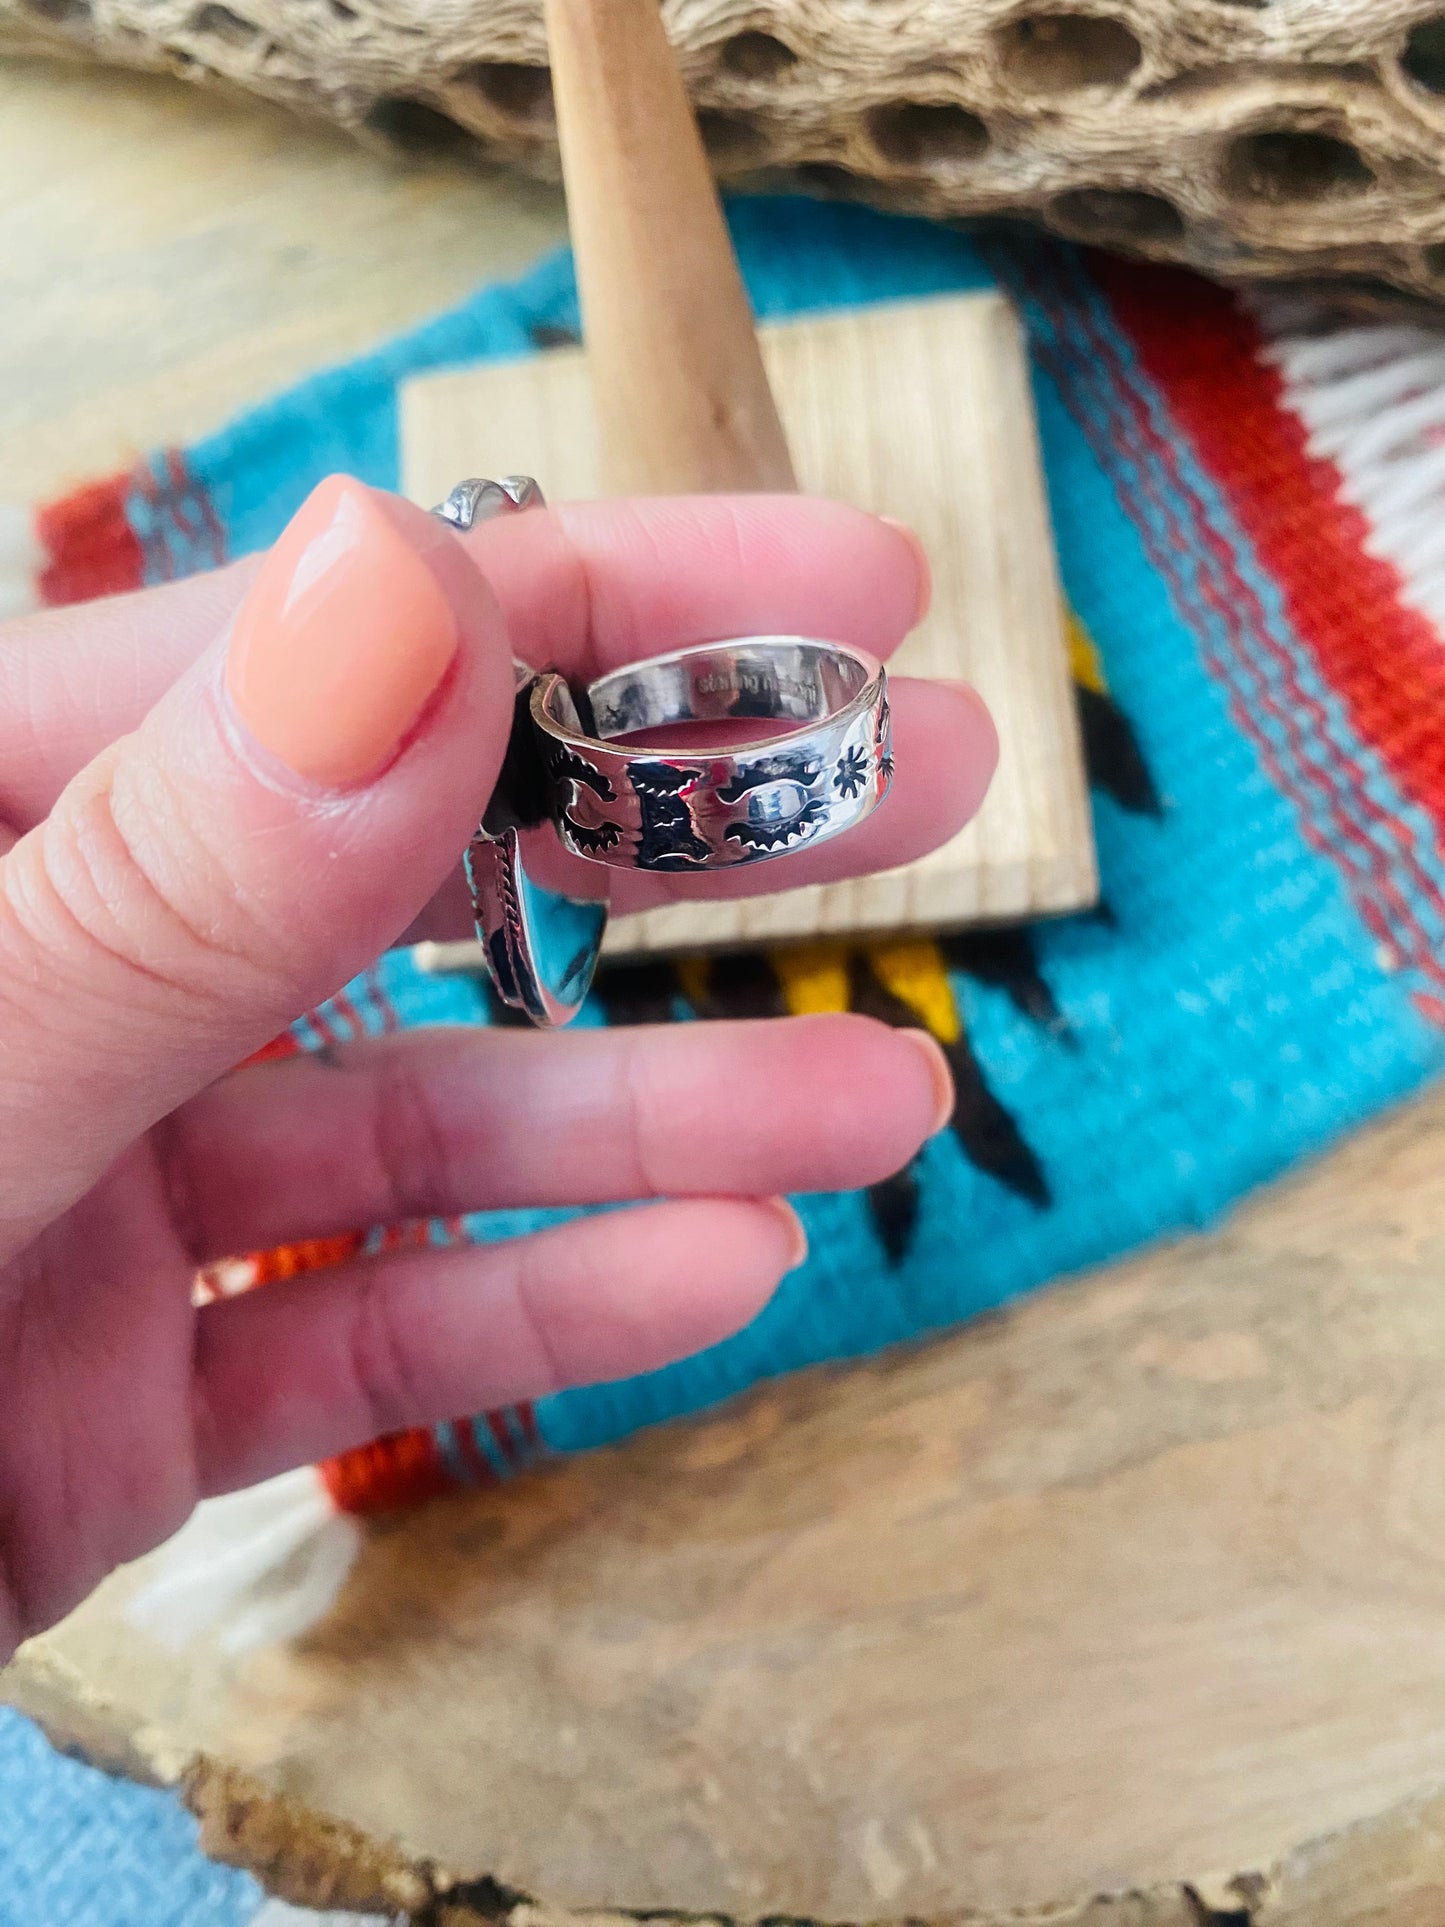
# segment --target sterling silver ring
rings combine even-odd
[[[525,865],[522,837],[550,822],[566,850],[599,866],[682,873],[751,864],[823,842],[863,822],[886,794],[893,774],[886,673],[865,651],[796,635],[731,638],[634,663],[574,690],[561,675],[514,662],[515,711],[500,778],[465,860],[478,939],[499,998],[543,1028],[566,1024],[577,1014],[592,982],[607,922],[606,884],[590,899],[563,894],[540,884]],[[544,505],[541,491],[530,477],[461,481],[434,513],[460,531],[497,516]],[[783,729],[719,747],[706,739],[723,723],[784,724]],[[696,742],[661,750],[623,741],[646,732],[692,725]]]
[[[576,1016],[592,983],[608,918],[605,890],[597,899],[578,898],[542,886],[528,869],[522,847],[522,834],[547,822],[553,807],[530,716],[529,698],[537,677],[531,666],[514,659],[514,706],[512,726],[500,776],[482,822],[468,848],[464,861],[476,930],[498,998],[542,1028],[562,1027]],[[477,478],[460,482],[434,512],[460,531],[499,515],[544,506],[541,490],[531,477],[510,476],[499,482]]]
[[[721,641],[628,665],[593,682],[584,693],[590,716],[580,716],[577,696],[560,675],[544,674],[531,689],[530,714],[542,740],[558,835],[568,851],[602,865],[671,873],[697,872],[763,861],[826,841],[859,825],[886,795],[893,771],[886,671],[866,652],[819,639],[789,636],[752,636]],[[789,723],[790,729],[725,746],[639,747],[616,739],[678,725],[760,721]]]

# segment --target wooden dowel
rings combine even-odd
[[[564,177],[598,422],[604,488],[611,494],[791,490],[797,483],[760,355],[751,312],[700,136],[660,17],[658,0],[545,0]]]

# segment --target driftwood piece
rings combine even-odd
[[[803,486],[899,517],[920,533],[934,568],[934,607],[896,659],[907,673],[959,678],[978,686],[996,717],[1002,746],[998,774],[978,818],[946,846],[907,868],[849,882],[727,902],[681,904],[619,921],[608,931],[608,955],[621,956],[912,928],[943,928],[1078,909],[1098,894],[1092,829],[1024,348],[1017,318],[1003,297],[989,293],[890,306],[763,329],[765,358]],[[590,498],[601,481],[585,360],[573,350],[422,378],[405,385],[402,404],[403,486],[418,502],[438,501],[460,474],[531,468],[557,499]]]
[[[563,1906],[995,1921],[1017,1908],[1063,1927],[1434,1927],[1445,1907],[1445,1481],[1445,1094],[1435,1093],[1248,1207],[1226,1229],[1091,1276],[928,1348],[763,1389],[726,1413],[381,1525],[333,1618],[303,1645],[237,1662],[206,1651],[171,1657],[125,1626],[117,1607],[136,1577],[122,1574],[58,1631],[26,1648],[5,1690],[90,1753],[192,1788],[211,1838],[297,1896],[358,1906],[406,1903],[437,1922],[448,1881],[501,1882],[546,1900],[521,1912],[493,1883],[471,1886],[472,1911],[522,1927],[564,1927]]]
[[[1066,235],[1184,261],[1225,276],[1367,276],[1428,296],[1445,291],[1445,11],[1440,0],[1321,0],[1265,5],[1242,0],[902,0],[666,0],[664,12],[717,169],[729,178],[781,168],[822,186],[937,216],[1033,215]],[[405,146],[451,144],[547,173],[555,170],[555,127],[540,0],[25,0],[0,0],[0,47],[91,56],[239,86]]]

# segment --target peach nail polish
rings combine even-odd
[[[930,1032],[920,1029],[908,1029],[900,1033],[921,1055],[927,1067],[934,1097],[934,1112],[931,1134],[935,1134],[949,1123],[955,1111],[956,1093],[952,1072],[942,1047]]]
[[[809,1249],[807,1234],[801,1220],[793,1206],[784,1198],[778,1197],[767,1200],[772,1209],[785,1226],[789,1237],[789,1270],[795,1269],[806,1259]]]
[[[324,787],[348,787],[378,773],[392,757],[446,673],[458,649],[457,619],[435,575],[391,518],[383,498],[349,477],[335,476],[317,486],[271,550],[238,614],[228,653],[226,683],[238,716],[259,742],[298,775]]]

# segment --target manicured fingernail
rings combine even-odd
[[[972,713],[973,739],[970,748],[973,754],[989,756],[996,765],[999,747],[997,726],[984,698],[972,684],[959,679],[941,677],[937,679],[938,686],[949,688],[964,698]]]
[[[934,1094],[934,1113],[930,1135],[934,1135],[951,1122],[956,1102],[955,1086],[950,1066],[941,1045],[931,1033],[918,1028],[900,1033],[917,1049],[926,1062]]]
[[[237,617],[228,655],[226,683],[237,714],[258,741],[297,775],[325,787],[347,787],[378,773],[395,754],[448,670],[459,644],[456,617],[436,577],[388,513],[385,499],[349,477],[336,476],[317,486],[270,552]]]
[[[915,562],[917,585],[914,624],[922,622],[931,607],[933,592],[932,568],[925,548],[917,532],[908,525],[892,517],[882,516],[881,520],[905,539],[912,550]]]
[[[791,1271],[803,1263],[808,1254],[809,1245],[806,1231],[797,1212],[785,1198],[775,1198],[767,1201],[786,1228],[789,1237],[790,1251],[787,1269]]]

